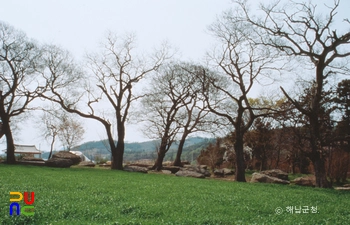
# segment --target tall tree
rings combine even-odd
[[[15,164],[14,145],[14,141],[11,129],[10,121],[19,116],[24,114],[29,108],[29,104],[37,97],[36,92],[36,74],[37,76],[36,69],[38,63],[38,59],[40,55],[40,50],[33,41],[29,40],[24,33],[15,29],[6,23],[0,22],[0,116],[2,124],[2,131],[6,137],[7,147],[7,163],[11,164]]]
[[[332,6],[325,7],[328,12],[327,16],[320,15],[317,10],[318,8],[310,2],[303,3],[287,0],[288,5],[282,5],[281,0],[271,5],[262,5],[261,9],[264,14],[264,18],[257,18],[252,15],[247,6],[246,1],[237,1],[245,15],[241,17],[241,21],[249,22],[254,28],[255,34],[260,36],[259,43],[273,48],[288,56],[294,57],[300,57],[304,59],[302,63],[312,65],[314,72],[315,87],[310,100],[310,107],[305,108],[300,105],[282,88],[283,93],[295,106],[299,111],[307,117],[310,122],[310,127],[309,131],[311,150],[310,159],[314,166],[317,187],[330,187],[330,183],[327,181],[325,165],[325,152],[321,145],[321,121],[319,120],[322,106],[322,95],[324,88],[327,79],[336,74],[343,74],[349,71],[348,63],[342,60],[350,56],[350,32],[339,33],[333,25],[336,21],[336,15],[340,4],[340,0],[334,0]],[[345,18],[343,26],[349,27],[349,20]]]
[[[84,76],[81,71],[77,70],[77,66],[67,52],[61,50],[54,47],[49,48],[48,51],[46,64],[48,68],[44,76],[47,82],[46,91],[41,94],[41,96],[59,104],[62,108],[68,112],[77,114],[82,117],[97,120],[103,125],[106,131],[112,155],[112,169],[123,170],[124,143],[126,122],[128,118],[131,104],[140,97],[133,94],[133,86],[137,84],[146,75],[156,70],[168,56],[167,48],[165,47],[158,51],[153,55],[149,57],[150,61],[135,56],[134,47],[135,37],[132,35],[121,37],[111,34],[107,38],[102,52],[89,57],[89,66],[93,74],[91,77]],[[117,142],[116,144],[112,134],[110,121],[107,116],[109,113],[115,116],[117,128]],[[99,109],[105,109],[110,105],[110,111],[99,111]],[[85,104],[85,108],[81,106]]]
[[[207,113],[204,112],[205,107],[203,101],[200,97],[200,84],[197,78],[191,74],[202,70],[195,66],[184,63],[171,63],[165,65],[159,70],[157,75],[153,77],[150,88],[143,101],[143,112],[146,116],[147,126],[146,134],[151,137],[161,139],[160,144],[157,150],[157,159],[153,168],[159,171],[162,167],[162,163],[166,153],[176,138],[181,129],[182,133],[177,156],[175,161],[177,165],[181,164],[181,153],[186,139],[189,134],[196,131],[203,122],[203,118]]]
[[[225,119],[234,129],[235,136],[233,141],[236,157],[236,166],[235,181],[245,182],[245,166],[243,148],[243,140],[245,134],[249,129],[257,117],[264,115],[270,111],[268,106],[261,108],[255,108],[249,100],[249,95],[254,85],[259,79],[268,77],[272,70],[276,61],[272,54],[265,48],[254,44],[251,39],[245,38],[249,35],[254,35],[248,24],[233,19],[234,12],[228,11],[221,16],[216,23],[210,27],[210,31],[217,37],[221,44],[221,48],[215,50],[209,56],[211,61],[214,65],[220,71],[218,75],[206,73],[202,76],[203,89],[209,109],[213,113]]]
[[[179,142],[177,153],[175,159],[173,163],[174,166],[182,166],[181,157],[184,145],[187,137],[191,134],[200,131],[206,131],[213,130],[215,124],[211,123],[209,117],[209,113],[204,96],[202,94],[202,87],[200,82],[198,74],[202,73],[206,69],[201,66],[192,65],[185,63],[180,65],[183,75],[185,78],[182,82],[182,86],[189,85],[191,94],[189,98],[190,101],[183,101],[184,107],[180,110],[180,114],[178,122],[181,129],[181,136]],[[181,85],[178,86],[181,88]]]

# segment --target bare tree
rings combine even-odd
[[[53,111],[48,111],[50,112],[45,112],[40,118],[40,125],[39,129],[43,129],[43,133],[42,133],[47,140],[51,139],[50,144],[50,152],[48,158],[49,159],[51,158],[54,147],[56,140],[57,137],[59,133],[59,130],[60,128],[56,117],[51,113]],[[44,126],[43,127],[42,122],[44,122]]]
[[[208,131],[212,130],[215,125],[210,120],[208,116],[209,113],[204,96],[202,94],[202,88],[199,77],[202,72],[208,69],[201,67],[203,66],[192,65],[185,63],[183,63],[175,66],[180,66],[180,71],[182,71],[183,77],[182,83],[177,86],[177,88],[185,88],[188,84],[190,89],[191,94],[188,101],[183,101],[184,107],[180,110],[178,122],[181,129],[181,136],[177,152],[176,157],[173,163],[174,166],[182,166],[181,160],[181,156],[186,139],[190,134],[200,131]]]
[[[48,70],[44,77],[47,82],[46,92],[42,92],[41,96],[59,104],[65,110],[71,113],[75,113],[84,118],[90,118],[99,121],[105,128],[112,155],[112,169],[123,169],[124,140],[125,134],[125,127],[131,104],[140,97],[133,94],[133,85],[137,84],[145,75],[150,73],[158,68],[161,63],[168,57],[165,46],[152,57],[149,57],[152,62],[148,62],[135,56],[133,50],[134,36],[127,36],[123,39],[111,34],[110,33],[104,46],[104,50],[99,54],[89,57],[90,64],[89,65],[93,73],[93,77],[84,77],[82,73],[76,69],[77,67],[67,53],[56,48],[49,48],[48,53],[47,62]],[[111,110],[116,119],[118,136],[116,145],[113,137],[109,120],[106,112],[97,111],[100,108],[106,108],[111,105]]]
[[[271,112],[270,106],[260,107],[256,107],[249,101],[249,95],[255,83],[259,82],[264,84],[264,79],[268,79],[278,63],[275,57],[268,49],[254,44],[248,36],[254,38],[253,33],[249,26],[245,23],[234,20],[232,11],[227,11],[208,29],[217,37],[221,44],[221,48],[214,50],[209,56],[210,61],[221,71],[217,74],[207,73],[202,76],[203,89],[209,109],[213,113],[225,119],[234,129],[234,146],[236,158],[236,165],[235,180],[241,182],[245,182],[245,166],[243,148],[243,139],[245,134],[249,129],[257,117],[266,115]]]
[[[161,143],[157,147],[157,158],[152,169],[161,170],[164,157],[174,141],[180,128],[178,121],[178,114],[181,108],[184,107],[184,103],[188,102],[191,94],[190,88],[188,85],[184,86],[183,81],[185,80],[184,75],[178,67],[168,63],[167,65],[163,66],[153,78],[151,83],[151,87],[146,94],[146,98],[142,99],[143,110],[147,123],[145,134],[151,138],[159,138]]]
[[[306,107],[302,106],[295,100],[282,88],[281,88],[286,97],[293,103],[298,110],[308,118],[310,126],[309,132],[311,149],[309,157],[314,166],[317,187],[330,187],[330,183],[327,181],[325,165],[325,152],[322,145],[319,115],[322,107],[322,95],[326,81],[336,74],[349,74],[349,64],[346,60],[350,55],[350,32],[345,32],[340,35],[333,26],[336,21],[336,15],[341,0],[334,0],[332,6],[324,6],[329,11],[326,16],[319,14],[316,6],[311,3],[301,3],[290,0],[288,6],[282,5],[280,1],[268,6],[262,5],[261,8],[264,14],[264,18],[257,18],[252,15],[247,6],[246,1],[238,2],[245,15],[240,20],[247,22],[253,26],[256,34],[260,36],[259,43],[273,48],[288,56],[295,57],[301,57],[304,59],[302,63],[311,65],[314,71],[314,75],[315,87],[310,100],[310,104]],[[349,20],[345,18],[343,26],[349,26]]]
[[[84,134],[84,128],[80,122],[75,118],[68,114],[64,113],[59,116],[59,123],[60,121],[59,127],[59,131],[58,136],[60,139],[66,151],[70,151],[71,150],[73,146],[77,145],[82,139]]]
[[[37,61],[40,51],[34,42],[28,39],[24,33],[15,29],[6,23],[0,22],[0,116],[2,124],[2,131],[6,137],[7,145],[7,163],[11,164],[15,164],[14,147],[14,141],[10,125],[10,121],[19,116],[24,114],[29,108],[29,104],[37,97],[36,92],[37,85],[36,80],[36,74]]]

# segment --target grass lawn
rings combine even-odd
[[[76,168],[64,169],[18,165],[14,166],[0,164],[0,224],[70,224],[204,224],[350,224],[350,192],[302,187],[291,185],[287,186],[281,185],[243,183],[206,179],[184,178],[159,174],[145,174],[89,168]],[[9,192],[35,192],[35,216],[9,216]],[[299,213],[286,212],[287,207],[300,208],[306,211]],[[275,211],[278,206],[283,211],[279,216]],[[311,213],[311,207],[317,207],[317,213]],[[25,205],[22,200],[19,205]]]

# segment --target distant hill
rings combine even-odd
[[[156,153],[156,148],[160,140],[153,140],[151,141],[141,142],[125,143],[124,161],[135,161],[141,159],[155,159],[157,154]],[[108,140],[97,141],[87,142],[71,150],[80,151],[84,153],[88,158],[92,159],[99,158],[103,158],[109,160],[111,155],[109,149]],[[192,161],[196,159],[202,149],[206,147],[211,143],[215,142],[215,139],[211,138],[195,137],[191,137],[186,140],[183,151],[182,158],[184,160]],[[178,142],[175,142],[171,147],[164,160],[174,160],[175,158],[178,146]],[[49,153],[43,153],[42,155],[43,159],[48,157]]]

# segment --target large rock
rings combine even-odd
[[[211,174],[207,168],[207,166],[205,165],[201,165],[197,166],[187,166],[180,169],[183,171],[189,171],[198,173],[202,174],[207,177],[210,177],[211,175]]]
[[[292,182],[296,184],[297,185],[304,186],[315,187],[316,183],[316,179],[315,176],[309,176],[307,177],[300,177],[293,180]]]
[[[130,166],[126,165],[125,167],[124,165],[124,171],[133,172],[135,172],[148,173],[148,169],[144,167],[134,166]]]
[[[172,171],[170,172],[174,174],[177,173],[180,169],[180,167],[174,166],[163,166],[163,168],[161,169]]]
[[[181,170],[179,171],[175,174],[176,176],[187,177],[201,178],[205,178],[204,174],[199,173],[194,171],[185,170]]]
[[[67,168],[73,165],[73,161],[71,159],[57,158],[52,158],[48,160],[45,163],[46,166],[53,167],[63,168]]]
[[[73,165],[75,165],[79,164],[82,160],[79,156],[67,151],[60,151],[60,152],[53,154],[52,158],[68,159],[72,161]]]
[[[350,191],[350,187],[336,187],[333,189],[338,190]]]
[[[285,172],[281,170],[277,169],[271,169],[273,170],[268,170],[262,171],[259,173],[263,174],[273,177],[274,177],[284,180],[289,181],[288,177],[288,173]]]
[[[234,174],[234,170],[232,169],[226,168],[221,169],[223,170],[224,175],[233,175]]]
[[[215,176],[222,177],[224,176],[224,172],[223,169],[214,169],[213,173],[214,173]]]
[[[284,180],[280,179],[275,177],[269,176],[265,174],[259,173],[253,173],[252,176],[251,181],[249,182],[253,183],[257,182],[264,183],[269,183],[284,184],[288,184],[291,182]]]
[[[162,170],[162,173],[167,174],[171,174],[173,173],[169,170]]]
[[[232,175],[234,174],[234,170],[232,169],[226,168],[222,168],[224,169],[215,169],[214,171],[214,175],[220,177]]]

